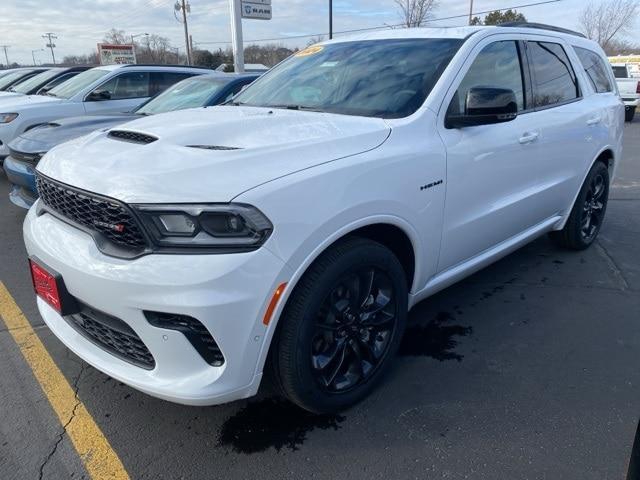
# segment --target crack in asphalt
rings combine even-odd
[[[44,476],[44,470],[47,465],[55,454],[67,431],[67,429],[76,416],[77,410],[81,403],[81,402],[78,396],[79,386],[80,379],[85,371],[86,364],[81,364],[80,371],[75,380],[73,386],[76,402],[72,410],[70,417],[67,422],[63,425],[62,429],[51,450],[39,468],[39,480],[43,480]]]
[[[625,291],[629,290],[629,285],[625,277],[623,272],[614,259],[600,240],[595,241],[596,249],[601,253],[608,265],[610,269],[614,275],[621,285],[620,291],[621,290]]]

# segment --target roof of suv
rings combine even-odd
[[[202,72],[203,70],[207,71],[213,71],[207,68],[182,65],[140,64],[115,64],[111,65],[101,65],[94,68],[99,69],[111,71],[121,69],[133,70],[133,71],[141,69],[146,70],[152,69],[155,70],[162,71],[166,70],[171,71],[175,71],[176,69],[183,70],[199,71]]]
[[[435,27],[425,27],[405,29],[391,29],[362,33],[347,37],[321,42],[324,44],[363,40],[390,39],[431,38],[441,38],[464,39],[478,32],[507,33],[507,29],[514,33],[545,34],[562,37],[566,39],[587,41],[582,34],[565,29],[548,25],[522,22],[517,23],[492,26]]]

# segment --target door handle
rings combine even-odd
[[[531,143],[538,139],[539,135],[539,133],[535,132],[528,132],[522,135],[519,139],[519,143],[522,144],[526,144]]]
[[[597,116],[587,120],[587,125],[592,126],[590,125],[595,125],[601,122],[602,119],[601,116]]]

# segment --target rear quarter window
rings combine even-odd
[[[596,93],[605,93],[613,91],[613,85],[610,78],[610,75],[607,70],[607,66],[602,58],[596,53],[590,50],[578,47],[573,47]]]

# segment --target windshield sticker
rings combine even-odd
[[[334,67],[338,65],[340,63],[337,61],[328,61],[321,64],[320,67]]]
[[[324,49],[324,47],[320,45],[314,45],[316,46],[312,46],[300,51],[295,54],[296,57],[303,57],[312,55],[316,54],[320,52]]]

